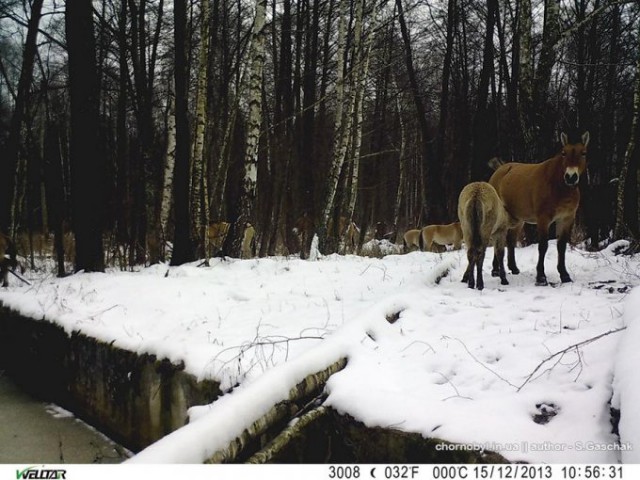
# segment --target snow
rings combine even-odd
[[[537,245],[516,250],[521,275],[508,275],[509,286],[490,276],[490,260],[485,261],[485,291],[470,290],[460,280],[467,264],[464,250],[439,254],[418,252],[374,258],[332,255],[309,261],[282,257],[245,260],[211,260],[211,267],[158,265],[135,272],[112,271],[106,274],[80,274],[65,278],[32,278],[33,286],[12,285],[0,292],[0,302],[24,314],[60,324],[67,332],[78,331],[135,352],[152,354],[185,364],[185,369],[199,378],[217,378],[227,393],[210,405],[191,408],[189,424],[139,453],[132,462],[196,463],[223,448],[310,373],[318,372],[343,357],[348,358],[348,367],[329,378],[326,404],[371,426],[389,427],[498,451],[512,461],[563,463],[610,463],[640,461],[640,414],[637,409],[640,393],[637,370],[640,333],[640,288],[640,259],[614,254],[620,242],[596,254],[574,249],[567,252],[567,267],[575,283],[560,284],[553,241],[546,256],[547,276],[554,286],[534,287]],[[613,394],[613,406],[622,408],[619,440],[611,431],[609,405]],[[621,452],[619,444],[639,446],[635,451]],[[534,422],[535,415],[548,418],[546,425]]]
[[[632,292],[625,304],[624,319],[627,329],[620,343],[615,362],[614,393],[612,405],[620,410],[621,416],[619,429],[621,437],[632,445],[640,445],[640,411],[637,407],[640,403],[640,386],[638,370],[640,363],[640,319],[640,289],[636,288]],[[634,450],[622,452],[622,462],[627,463],[640,463],[640,447]]]

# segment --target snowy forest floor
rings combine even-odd
[[[575,282],[561,285],[555,266],[558,254],[552,241],[545,261],[551,287],[534,287],[537,245],[516,250],[521,275],[507,275],[510,284],[502,287],[490,274],[491,249],[485,263],[485,291],[470,290],[460,281],[467,263],[464,250],[439,254],[418,252],[376,258],[330,255],[313,262],[284,257],[244,260],[212,260],[211,267],[198,267],[199,262],[178,267],[157,265],[134,272],[111,271],[105,274],[79,274],[60,279],[47,274],[26,272],[33,285],[22,285],[14,278],[9,288],[0,290],[0,302],[22,314],[60,324],[69,333],[77,330],[115,346],[184,363],[186,370],[200,378],[217,378],[226,394],[212,405],[192,408],[190,425],[145,450],[132,460],[163,462],[201,461],[235,436],[305,376],[346,356],[349,365],[328,380],[326,404],[371,426],[389,427],[494,450],[513,461],[564,463],[585,462],[614,463],[625,460],[615,446],[626,443],[611,432],[610,413],[615,363],[627,364],[618,351],[619,341],[629,331],[618,331],[640,313],[625,311],[630,291],[640,283],[640,258],[614,254],[621,241],[596,254],[573,248],[567,252],[567,267]],[[248,405],[225,424],[225,435],[207,435],[207,428],[215,429],[234,401]],[[620,430],[635,439],[640,425]]]

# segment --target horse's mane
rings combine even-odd
[[[494,171],[496,170],[501,166],[505,164],[503,160],[498,157],[492,157],[487,163],[490,169]]]

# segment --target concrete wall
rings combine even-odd
[[[219,383],[212,381],[198,381],[184,370],[184,365],[177,365],[150,355],[139,355],[101,342],[76,332],[69,336],[59,327],[46,321],[26,318],[0,304],[0,368],[25,390],[46,401],[54,402],[66,408],[131,450],[138,451],[185,424],[187,420],[186,410],[191,406],[210,403],[220,395]]]

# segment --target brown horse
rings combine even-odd
[[[458,202],[458,214],[465,244],[467,249],[468,267],[461,281],[468,283],[469,288],[477,287],[478,291],[484,288],[482,270],[487,246],[493,245],[496,256],[502,285],[508,284],[503,263],[505,239],[509,223],[508,215],[496,191],[488,182],[473,182],[464,187],[460,194]],[[477,271],[477,283],[474,278],[474,266]]]
[[[229,230],[230,224],[227,222],[217,222],[209,225],[207,229],[207,236],[209,247],[210,252],[207,252],[207,255],[212,256],[217,255],[222,249],[225,240]]]
[[[426,251],[436,251],[438,245],[444,247],[447,245],[452,244],[455,250],[459,250],[461,247],[463,236],[461,227],[459,222],[455,222],[447,225],[430,225],[422,228],[419,240],[420,244],[420,249]]]
[[[407,230],[403,236],[403,243],[404,251],[407,252],[413,251],[416,248],[420,249],[419,240],[421,230],[417,229],[411,229]]]
[[[548,245],[549,226],[555,222],[558,236],[558,271],[562,282],[572,282],[565,266],[565,252],[580,200],[579,181],[586,167],[586,156],[589,139],[589,131],[582,134],[581,143],[569,144],[566,133],[561,134],[562,150],[553,157],[539,164],[507,163],[496,169],[489,182],[497,191],[511,217],[510,229],[507,236],[508,256],[508,268],[515,274],[519,273],[515,260],[515,244],[518,234],[524,223],[536,224],[539,240],[536,285],[548,285],[544,268],[544,260]],[[497,273],[497,260],[494,256],[493,276]]]

